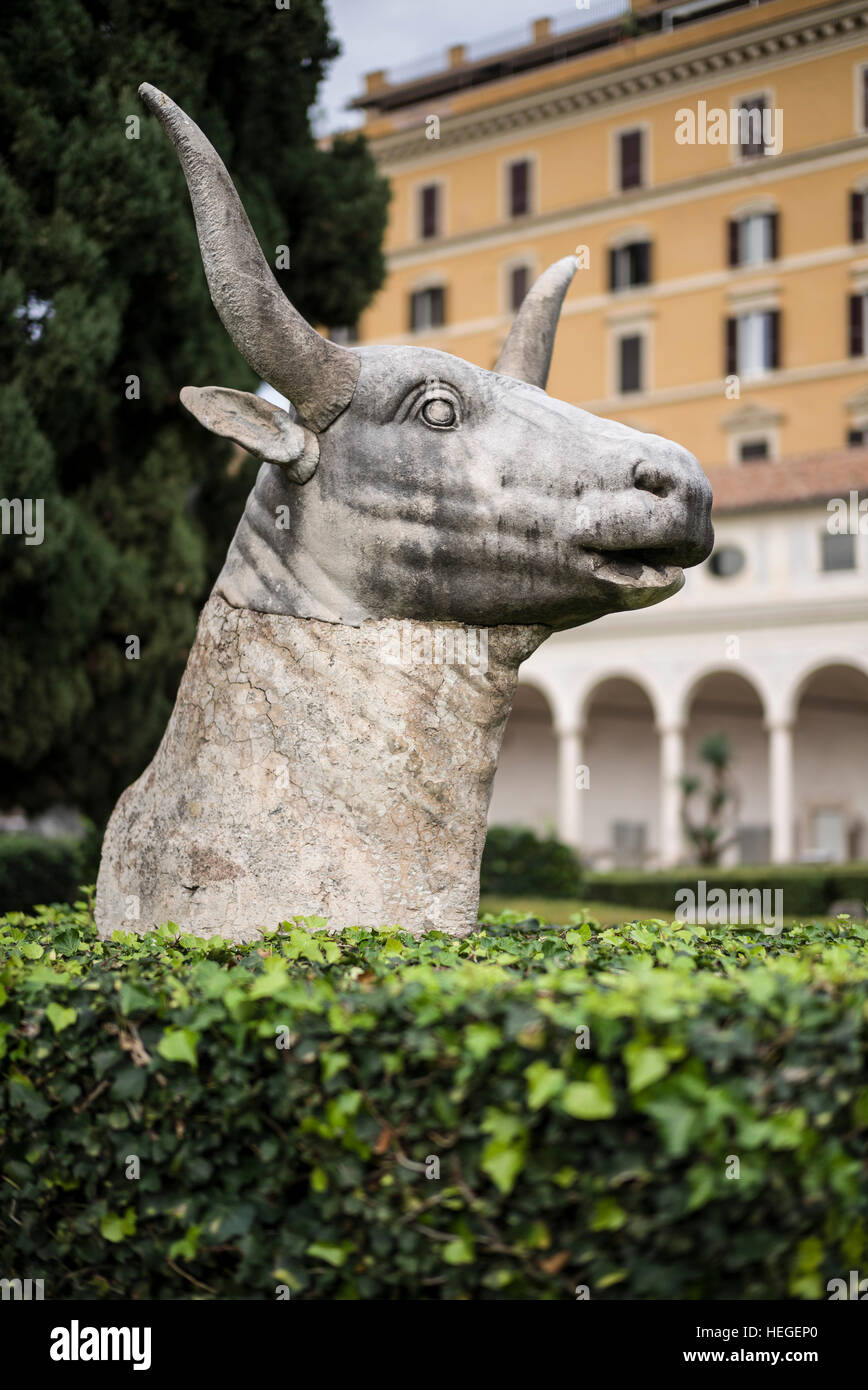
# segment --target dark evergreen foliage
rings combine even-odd
[[[256,379],[233,348],[209,300],[184,181],[172,148],[136,96],[142,79],[163,88],[197,119],[233,173],[271,265],[278,246],[289,246],[292,269],[275,272],[298,309],[319,325],[352,324],[383,280],[382,241],[388,194],[364,142],[354,136],[320,149],[310,132],[309,113],[325,68],[336,53],[321,0],[294,0],[289,11],[255,0],[140,0],[132,6],[117,0],[6,0],[0,47],[0,498],[44,500],[44,542],[27,546],[23,535],[0,535],[0,805],[72,802],[99,820],[148,761],[165,726],[201,606],[222,559],[256,469],[251,461],[231,464],[231,448],[203,431],[181,408],[177,395],[186,383],[256,389]],[[140,659],[126,659],[126,638],[140,638]]]

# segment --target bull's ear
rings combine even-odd
[[[181,403],[204,426],[212,432],[233,440],[257,457],[280,467],[290,481],[301,484],[307,482],[316,470],[319,456],[319,447],[316,435],[294,422],[286,411],[261,397],[252,394],[219,387],[184,387],[180,394]]]

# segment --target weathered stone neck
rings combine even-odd
[[[196,639],[165,736],[151,766],[121,798],[107,831],[98,887],[97,920],[102,935],[118,928],[145,930],[171,919],[185,930],[246,940],[296,914],[328,917],[330,926],[398,924],[416,933],[434,929],[460,934],[476,921],[479,867],[497,758],[521,663],[549,633],[545,627],[495,627],[482,634],[453,624],[370,621],[358,627],[236,609],[214,594],[203,611]]]

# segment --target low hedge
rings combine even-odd
[[[143,938],[122,934],[100,943],[85,904],[0,920],[1,1239],[5,1277],[44,1278],[46,1298],[575,1299],[824,1299],[827,1280],[866,1266],[868,929],[853,923],[800,927],[780,936],[653,922],[608,930],[487,924],[461,942],[434,933],[418,943],[396,929],[356,930],[332,939],[300,919],[250,946],[186,937],[170,925]]]
[[[67,901],[77,895],[79,884],[95,878],[99,860],[100,837],[94,829],[81,838],[40,836],[34,834],[0,833],[0,914],[15,910],[28,911],[38,904],[56,901]]]
[[[482,895],[506,895],[517,897],[541,893],[550,898],[574,898],[579,894],[581,874],[579,860],[571,848],[551,836],[541,837],[528,828],[496,825],[489,827],[482,857],[480,875],[480,891]]]
[[[722,888],[727,892],[741,889],[782,890],[783,914],[790,916],[826,915],[835,902],[844,900],[864,903],[868,898],[868,863],[845,864],[737,866],[732,868],[706,868],[696,865],[684,866],[662,871],[615,870],[606,872],[586,872],[583,878],[583,894],[589,901],[610,902],[647,909],[652,908],[675,910],[677,890],[696,885],[698,879],[704,879],[709,889]]]

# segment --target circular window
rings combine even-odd
[[[737,574],[745,567],[745,553],[737,546],[722,546],[713,553],[709,561],[709,568],[714,576],[724,578],[731,577]]]

